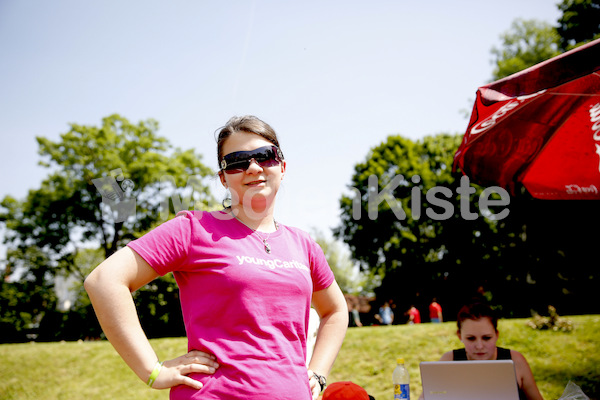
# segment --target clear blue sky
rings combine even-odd
[[[477,87],[489,81],[492,73],[491,48],[500,46],[500,37],[516,18],[538,19],[555,25],[559,14],[555,0],[461,1],[285,1],[97,1],[0,1],[0,198],[9,194],[21,199],[47,175],[48,171],[38,165],[36,135],[56,139],[68,130],[68,123],[100,125],[101,118],[116,112],[135,122],[149,117],[160,121],[160,133],[180,148],[194,148],[204,155],[204,162],[216,170],[214,131],[232,115],[253,114],[271,124],[278,133],[289,165],[275,215],[280,222],[307,230],[317,228],[326,233],[339,222],[339,199],[350,181],[354,165],[364,160],[369,150],[393,133],[416,139],[441,132],[464,133],[467,122],[464,112],[470,112]],[[216,179],[212,186],[219,198],[224,194]]]

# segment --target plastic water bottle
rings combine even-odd
[[[404,358],[397,358],[397,365],[393,372],[394,396],[394,400],[405,399],[410,399],[409,378],[409,374],[404,364]]]

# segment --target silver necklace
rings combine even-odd
[[[265,252],[269,254],[271,253],[271,247],[269,243],[268,244],[268,239],[270,235],[270,232],[264,239],[258,232],[258,231],[252,228],[238,218],[237,216],[232,213],[232,215],[234,215],[235,219],[247,227],[252,230],[252,232],[256,234],[260,239],[263,243]],[[274,225],[276,230],[278,230],[278,223],[274,220],[273,219]]]
[[[255,230],[254,229],[254,233],[263,241],[265,252],[270,254],[271,252],[271,247],[267,240],[270,235],[270,232],[269,235],[268,234],[266,238],[264,238]]]

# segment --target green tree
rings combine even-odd
[[[0,342],[21,342],[35,338],[40,322],[46,310],[52,310],[56,308],[57,300],[53,287],[53,281],[47,274],[41,273],[39,268],[15,272],[6,267],[0,271]],[[41,265],[47,260],[42,252],[34,248],[21,249],[7,249],[8,257],[20,260],[19,265]],[[18,276],[10,278],[13,274]]]
[[[395,300],[399,322],[403,311],[413,304],[424,311],[432,298],[436,297],[444,305],[445,315],[451,318],[465,302],[477,296],[500,306],[504,316],[528,316],[531,309],[542,313],[551,304],[568,313],[582,313],[597,312],[593,286],[599,275],[589,251],[597,238],[584,227],[600,225],[600,217],[593,202],[538,201],[524,192],[510,198],[510,204],[484,212],[481,197],[490,191],[468,183],[460,174],[451,172],[453,157],[462,137],[442,134],[414,142],[400,136],[391,136],[384,142],[370,151],[365,161],[357,164],[350,186],[350,193],[341,197],[342,220],[334,235],[348,244],[354,258],[359,261],[362,269],[383,276],[382,285],[374,290],[378,298]],[[506,211],[507,215],[493,214]]]
[[[493,73],[493,80],[497,80],[525,69],[555,56],[561,52],[558,49],[559,35],[554,27],[548,23],[535,20],[529,20],[517,19],[511,25],[510,29],[501,35],[502,46],[499,48],[493,47],[491,52],[494,57],[493,62],[495,66]]]
[[[407,307],[412,303],[426,305],[433,296],[451,301],[448,282],[454,282],[453,290],[475,294],[477,288],[493,277],[485,266],[494,258],[497,247],[492,235],[497,222],[480,215],[477,200],[482,188],[462,190],[459,175],[452,172],[453,156],[460,143],[461,135],[440,134],[415,142],[400,136],[391,136],[383,143],[370,151],[365,162],[356,165],[350,186],[352,194],[342,196],[340,203],[342,214],[341,224],[335,231],[336,236],[348,244],[354,258],[359,261],[363,270],[372,270],[383,277],[383,283],[376,291],[378,297],[392,299],[401,307]]]
[[[43,165],[51,171],[39,188],[30,190],[23,202],[8,196],[1,201],[0,219],[5,231],[5,243],[8,249],[3,272],[9,279],[12,274],[22,274],[20,281],[28,281],[44,294],[57,274],[75,275],[82,281],[89,271],[90,265],[76,262],[78,254],[85,248],[100,247],[105,259],[128,242],[160,223],[170,218],[181,209],[206,209],[214,206],[214,201],[204,180],[213,172],[201,162],[201,156],[192,150],[182,150],[171,146],[167,139],[158,135],[158,123],[151,119],[134,124],[116,114],[103,118],[101,127],[70,124],[70,130],[62,135],[60,140],[55,142],[42,136],[37,138]]]
[[[500,48],[493,47],[491,52],[494,57],[493,62],[495,66],[493,73],[493,80],[497,80],[515,73],[551,58],[580,44],[596,39],[600,37],[600,0],[564,0],[556,6],[562,13],[555,27],[548,23],[543,21],[517,19],[511,24],[511,28],[501,35],[502,44]]]
[[[381,283],[380,278],[371,271],[360,271],[357,264],[351,258],[349,252],[344,249],[339,241],[334,239],[328,239],[321,231],[314,231],[313,236],[315,240],[321,247],[339,285],[343,293],[355,295],[372,295],[375,288]]]
[[[563,16],[559,17],[557,31],[560,36],[559,44],[562,51],[566,51],[578,44],[599,38],[600,36],[600,0],[564,0],[557,5]]]

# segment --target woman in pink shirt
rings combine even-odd
[[[231,204],[219,212],[184,212],[121,249],[98,266],[86,280],[85,286],[106,336],[124,360],[143,382],[156,389],[171,388],[170,399],[316,399],[326,384],[326,378],[341,346],[348,323],[346,303],[320,248],[305,232],[276,222],[273,215],[276,196],[286,170],[286,164],[275,133],[269,125],[254,116],[233,117],[219,132],[217,148],[220,182],[231,192]],[[141,328],[131,293],[160,276],[173,272],[180,290],[181,305],[188,339],[188,353],[174,359],[160,362]],[[320,315],[320,327],[308,367],[306,363],[306,343],[311,303]]]

